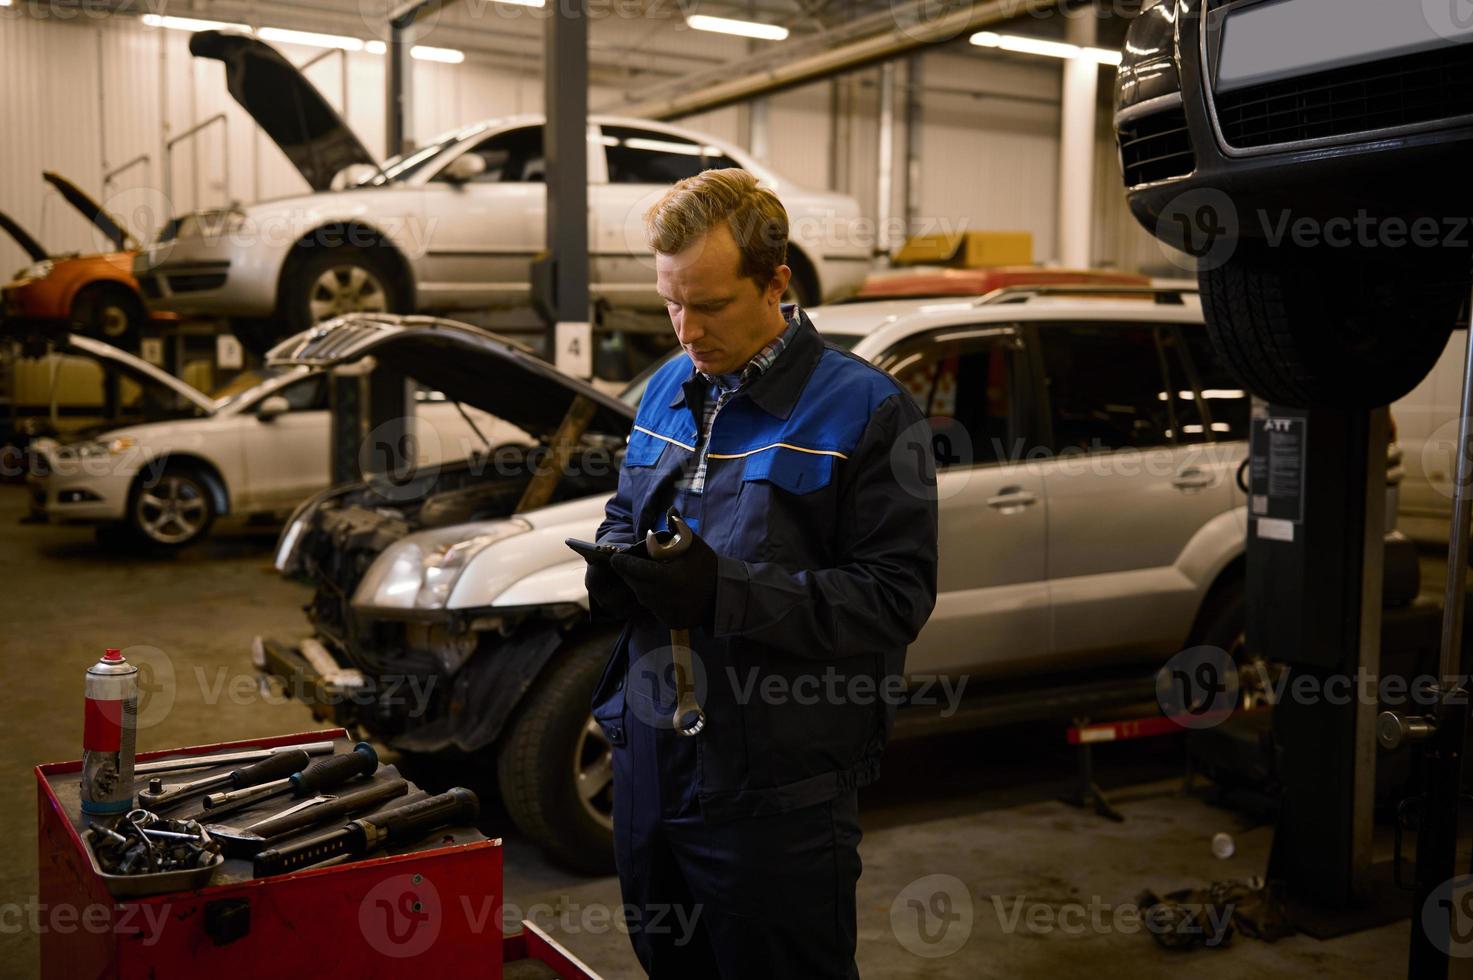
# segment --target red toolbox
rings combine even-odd
[[[203,888],[132,898],[114,898],[89,858],[79,800],[80,761],[37,766],[41,970],[43,977],[191,978],[396,977],[427,971],[425,975],[501,979],[504,959],[538,959],[564,980],[596,976],[538,929],[502,938],[502,841],[487,838],[472,827],[449,828],[405,849],[378,852],[368,858],[261,879],[253,878],[248,860],[226,859]],[[339,753],[352,747],[344,729],[139,754],[138,761],[336,740]]]

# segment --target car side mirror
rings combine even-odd
[[[486,162],[480,154],[472,152],[467,152],[458,157],[445,167],[441,174],[445,180],[455,184],[462,184],[470,181],[486,171]]]
[[[261,402],[256,412],[258,419],[262,422],[272,422],[276,417],[288,413],[291,409],[290,402],[282,395],[272,395]]]

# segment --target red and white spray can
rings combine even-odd
[[[127,662],[118,649],[108,648],[102,659],[87,670],[85,680],[85,711],[83,765],[81,784],[81,809],[86,814],[114,814],[132,809],[139,668]]]

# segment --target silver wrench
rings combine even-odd
[[[688,737],[698,734],[705,726],[705,714],[696,696],[692,676],[692,655],[689,629],[672,629],[670,633],[677,700],[671,722],[677,734]],[[668,531],[647,530],[646,545],[650,558],[657,561],[668,561],[678,557],[690,548],[694,533],[675,508],[671,507],[667,515]]]

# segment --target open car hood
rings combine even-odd
[[[355,362],[370,356],[403,370],[407,375],[455,400],[482,410],[527,432],[545,443],[561,423],[576,396],[590,400],[597,408],[585,431],[623,439],[630,430],[636,408],[554,368],[528,350],[481,328],[440,318],[373,313],[358,313],[337,317],[281,342],[266,355],[271,365],[302,365],[329,368]]]
[[[43,178],[55,188],[69,204],[77,210],[101,232],[112,243],[118,252],[138,250],[138,245],[118,221],[104,210],[100,204],[67,179],[59,174],[47,171],[43,173]]]
[[[261,40],[237,33],[208,30],[193,34],[188,45],[193,56],[219,60],[225,65],[227,88],[232,96],[279,147],[315,191],[329,190],[334,176],[353,163],[377,167],[377,162],[335,109],[286,57]]]
[[[6,232],[29,257],[34,262],[38,262],[49,257],[49,253],[22,227],[4,212],[0,212],[0,229]]]
[[[207,415],[213,415],[216,411],[214,402],[204,393],[155,366],[135,356],[103,342],[77,334],[68,334],[59,347],[63,352],[91,357],[118,371],[142,386],[159,386],[169,390],[200,409]]]

